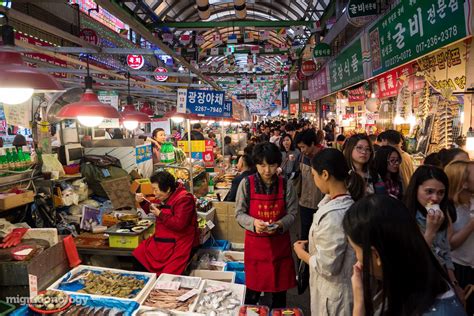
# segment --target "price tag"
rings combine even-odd
[[[168,290],[179,290],[181,283],[180,282],[172,281],[157,281],[155,287],[155,289]]]
[[[215,224],[210,220],[208,220],[206,224],[211,231],[215,226]]]
[[[193,289],[189,291],[181,296],[177,298],[178,301],[183,302],[187,301],[190,298],[200,293],[199,292],[197,289]]]
[[[38,276],[30,274],[28,275],[29,281],[29,290],[30,298],[32,298],[38,295],[37,277]]]
[[[222,291],[227,289],[226,287],[221,285],[222,286],[217,286],[208,288],[206,289],[206,293],[214,293]]]
[[[219,267],[223,267],[222,268],[226,266],[226,262],[218,261],[211,261],[210,264],[211,265]]]

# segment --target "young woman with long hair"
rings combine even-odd
[[[281,136],[279,147],[281,151],[282,159],[282,163],[278,171],[284,176],[288,179],[292,179],[299,174],[299,170],[300,152],[297,148],[290,134],[285,134]]]
[[[403,194],[402,184],[399,173],[399,169],[401,162],[402,158],[398,150],[391,146],[380,146],[375,155],[375,158],[373,163],[373,167],[378,176],[379,181],[374,184],[378,191],[384,190],[386,194],[388,194],[398,199],[401,199]]]
[[[356,134],[347,139],[346,139],[343,150],[344,156],[349,167],[363,178],[365,182],[366,194],[376,193],[375,183],[377,182],[377,175],[373,172],[372,167],[374,156],[373,146],[369,138],[366,134]]]
[[[445,167],[445,171],[448,177],[450,185],[449,192],[449,199],[454,205],[456,213],[456,221],[451,217],[452,224],[448,228],[448,235],[451,248],[451,255],[455,269],[454,273],[461,287],[464,288],[470,284],[474,284],[474,217],[472,196],[474,192],[474,162],[470,161],[453,161]],[[474,315],[474,296],[471,295],[466,303],[466,308],[469,315]]]
[[[404,199],[405,204],[421,230],[427,243],[430,247],[442,266],[446,269],[450,279],[455,285],[455,289],[461,299],[463,298],[464,294],[458,285],[454,273],[454,267],[451,256],[451,251],[448,236],[448,232],[449,218],[448,214],[449,202],[448,196],[449,188],[449,181],[447,176],[442,169],[429,165],[424,165],[417,168],[410,181]]]
[[[351,315],[352,309],[352,296],[350,282],[350,277],[355,259],[354,254],[350,248],[342,227],[342,221],[345,213],[352,204],[364,194],[365,188],[363,181],[360,176],[349,168],[342,153],[338,150],[333,148],[327,148],[316,154],[312,161],[312,169],[313,179],[316,185],[325,196],[318,205],[318,210],[314,216],[308,240],[297,241],[294,245],[295,254],[310,266],[310,275],[311,311],[312,315]],[[308,252],[305,248],[308,243]]]
[[[452,289],[448,275],[430,250],[411,213],[402,202],[386,195],[370,195],[353,204],[346,213],[343,222],[343,227],[356,254],[357,262],[353,268],[352,284],[354,299],[354,305],[353,316],[383,315],[398,316],[411,316],[415,315],[432,316],[459,316],[467,315]],[[381,283],[381,290],[377,293],[373,286],[373,277]]]

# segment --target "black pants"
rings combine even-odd
[[[272,293],[272,300],[271,309],[278,308],[285,308],[286,306],[286,296],[287,292],[285,291],[281,291],[283,292],[276,292]],[[259,301],[261,293],[261,292],[254,291],[247,288],[246,291],[245,304],[248,305],[257,305]]]
[[[316,209],[312,209],[301,206],[300,207],[300,217],[301,221],[300,232],[300,240],[308,240],[309,233],[312,223],[313,219],[313,215],[316,213]]]
[[[460,287],[465,290],[466,285],[473,284],[474,284],[474,269],[468,266],[465,266],[454,263],[455,271],[454,271],[456,278],[459,283]],[[466,310],[468,315],[474,315],[474,294],[471,294],[469,298],[466,303]]]

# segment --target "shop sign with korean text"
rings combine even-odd
[[[347,7],[347,11],[350,18],[369,16],[378,14],[377,0],[350,0]]]
[[[313,51],[313,55],[315,58],[324,57],[330,57],[331,55],[331,48],[329,44],[325,43],[320,43],[316,45]]]
[[[309,99],[313,101],[318,100],[325,96],[325,95],[329,94],[329,90],[328,87],[326,67],[323,67],[320,71],[313,76],[308,82],[308,93]]]
[[[191,113],[204,116],[223,117],[231,117],[232,109],[232,105],[224,100],[224,91],[202,90],[196,90],[178,89],[177,112],[182,113]],[[186,110],[183,112],[183,106]]]
[[[369,38],[372,61],[373,75],[379,74],[465,37],[471,34],[466,17],[470,9],[470,1],[458,0],[402,0],[399,4],[369,29]]]
[[[26,128],[30,127],[31,118],[32,100],[30,99],[22,103],[13,105],[3,104],[3,110],[5,117],[6,122],[8,125],[19,126]]]
[[[365,99],[365,89],[363,85],[357,88],[351,89],[348,90],[348,98],[350,103],[358,102],[366,100]]]
[[[334,92],[364,80],[364,76],[362,56],[362,51],[361,38],[357,38],[354,42],[347,47],[334,59],[330,63],[330,88],[331,92]]]
[[[468,53],[468,47],[471,45],[470,40],[457,43],[420,59],[417,62],[418,69],[433,79],[432,83],[435,89],[439,91],[448,86],[455,92],[461,92],[465,91],[466,85],[466,60]]]

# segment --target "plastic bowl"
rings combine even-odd
[[[72,300],[70,296],[66,294],[65,294],[67,301],[67,302],[62,308],[53,310],[45,310],[39,309],[33,306],[32,302],[28,305],[31,310],[37,313],[42,314],[53,314],[61,312],[69,308],[72,303]],[[38,295],[46,293],[48,291],[41,291],[43,292],[39,292]]]

